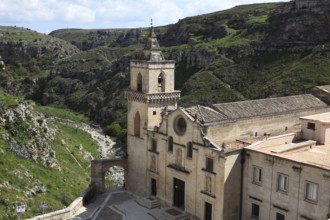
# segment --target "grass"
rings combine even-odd
[[[236,91],[232,89],[227,85],[219,79],[210,71],[200,71],[192,76],[184,85],[184,87],[182,91],[183,97],[180,101],[182,105],[187,106],[195,105],[199,104],[207,106],[214,103],[226,102],[243,100],[245,98]]]
[[[0,219],[5,219],[5,213],[11,212],[15,213],[14,207],[19,204],[26,204],[27,208],[27,212],[23,216],[24,218],[34,216],[40,214],[40,210],[39,205],[41,201],[46,201],[48,206],[46,212],[57,210],[65,207],[69,204],[86,189],[89,182],[90,162],[83,158],[83,154],[78,147],[80,144],[96,158],[98,158],[97,144],[91,138],[87,133],[75,128],[59,123],[55,122],[54,126],[58,128],[55,140],[51,141],[50,144],[56,153],[56,157],[61,168],[61,170],[45,167],[30,160],[20,158],[13,154],[7,146],[6,141],[0,139],[0,153],[7,156],[0,156],[0,184],[6,181],[10,184],[10,188],[1,188],[0,195]],[[38,193],[34,195],[27,196],[24,192],[28,192],[33,186],[41,184],[47,188],[46,193]],[[11,216],[10,219],[16,219],[18,216]],[[0,129],[1,133],[5,133],[5,129]],[[65,146],[61,143],[65,141]]]
[[[4,92],[0,89],[0,107],[1,105],[1,104],[10,107],[10,108],[15,107],[18,105],[17,101],[17,97],[10,95]]]
[[[258,23],[263,24],[267,24],[267,20],[269,17],[269,15],[262,15],[260,16],[253,16],[249,17],[249,21],[248,19],[247,24],[254,24]]]
[[[72,110],[64,108],[62,108],[54,106],[48,106],[34,105],[34,108],[38,111],[42,113],[47,117],[57,117],[67,119],[69,119],[73,121],[81,122],[85,123],[89,123],[89,119],[87,117],[80,113],[75,112]]]

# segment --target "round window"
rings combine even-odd
[[[179,135],[183,135],[186,132],[187,126],[185,119],[181,116],[179,116],[175,118],[174,123],[174,128],[175,132]]]

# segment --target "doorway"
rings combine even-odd
[[[212,204],[211,204],[207,202],[205,202],[204,213],[204,219],[207,220],[212,220]]]
[[[157,183],[155,179],[153,178],[151,178],[151,195],[156,196],[157,194]]]
[[[173,205],[179,208],[184,210],[185,204],[185,182],[176,178],[174,178],[173,189]]]

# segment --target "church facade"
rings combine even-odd
[[[141,196],[155,196],[163,205],[176,207],[189,214],[193,218],[210,220],[214,219],[278,219],[270,216],[266,218],[252,215],[252,204],[250,196],[259,200],[259,210],[261,209],[260,202],[265,200],[252,196],[254,188],[249,185],[251,167],[251,156],[255,151],[247,149],[251,146],[261,140],[270,139],[276,136],[290,134],[300,129],[300,117],[330,111],[328,103],[311,94],[238,102],[216,104],[209,106],[195,106],[188,108],[181,108],[176,105],[180,97],[180,92],[174,89],[175,62],[164,59],[153,28],[151,28],[144,50],[142,60],[133,60],[130,64],[130,89],[124,93],[128,103],[128,127],[127,142],[128,162],[126,186],[129,191]]]

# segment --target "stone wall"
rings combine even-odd
[[[329,189],[330,179],[329,170],[326,170],[309,165],[305,165],[296,162],[267,155],[253,151],[248,151],[248,155],[245,168],[244,200],[243,202],[244,206],[244,220],[253,219],[251,216],[252,203],[256,204],[260,206],[260,215],[259,219],[276,219],[276,212],[285,215],[286,219],[326,219],[329,210],[330,188]],[[310,181],[318,184],[318,197],[317,202],[311,202],[305,199],[306,185],[306,181]],[[283,174],[288,176],[288,188],[287,192],[282,192],[277,189],[277,182],[278,174]],[[262,182],[259,184],[253,183],[253,167],[255,166],[262,168]]]
[[[40,215],[26,220],[66,220],[72,217],[83,205],[83,197],[78,197],[66,208],[42,215]]]
[[[208,128],[207,132],[207,136],[212,140],[217,143],[228,142],[235,141],[236,139],[249,137],[254,136],[263,136],[266,132],[266,134],[270,134],[286,130],[292,128],[300,123],[299,121],[299,117],[309,115],[330,111],[330,108],[326,107],[327,108],[313,109],[309,109],[309,110],[293,112],[284,114],[264,116],[242,119],[236,121],[225,123],[220,123],[214,126]]]

